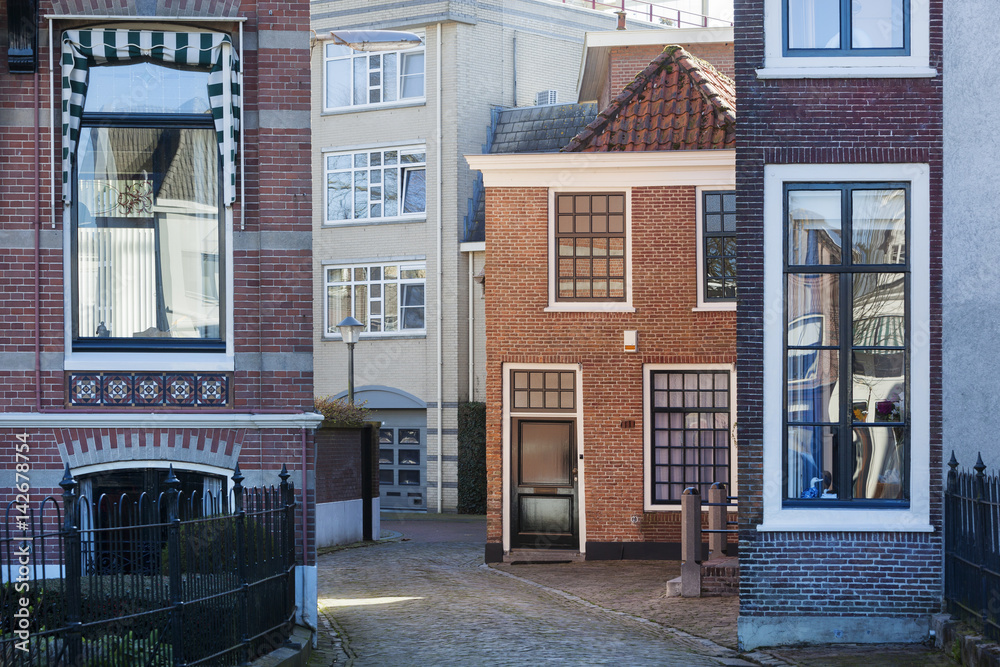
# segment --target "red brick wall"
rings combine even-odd
[[[737,193],[738,197],[740,301],[738,324],[739,355],[738,372],[741,592],[741,615],[863,615],[906,616],[935,613],[939,609],[942,580],[942,516],[941,367],[942,111],[941,76],[924,79],[836,79],[758,80],[754,70],[763,67],[763,0],[738,0],[735,4],[737,86],[740,96],[737,135]],[[937,531],[931,535],[900,533],[759,533],[755,528],[763,520],[763,399],[762,395],[764,314],[763,289],[763,172],[765,164],[902,163],[912,162],[930,164],[931,332],[930,413],[930,521]],[[930,66],[942,70],[941,0],[930,0]]]
[[[583,381],[586,526],[588,542],[679,541],[679,513],[643,514],[643,442],[642,367],[649,363],[735,363],[735,312],[691,312],[696,305],[696,200],[694,187],[645,187],[632,189],[632,264],[634,313],[547,313],[547,264],[548,192],[546,188],[489,188],[487,194],[487,406],[488,542],[499,543],[502,537],[502,366],[503,362],[580,363]],[[639,353],[623,353],[623,330],[639,330]],[[621,420],[635,420],[634,428],[622,429]],[[633,515],[643,519],[633,524]]]
[[[598,100],[600,109],[605,108],[610,102],[617,95],[658,55],[665,49],[663,45],[613,47],[610,52],[608,78]],[[693,55],[709,62],[717,69],[731,78],[735,77],[733,53],[733,43],[704,43],[680,44],[683,48]]]
[[[307,125],[297,129],[244,128],[242,150],[245,157],[245,190],[233,209],[233,231],[262,232],[261,249],[233,251],[235,348],[240,358],[297,353],[307,360],[312,348],[311,251],[270,248],[268,238],[293,231],[307,239],[311,231],[311,134]],[[50,203],[53,184],[61,188],[59,86],[55,87],[57,115],[55,137],[48,130],[50,76],[47,40],[40,38],[37,89],[42,110],[40,130],[0,123],[0,233],[22,233],[15,242],[25,248],[4,248],[0,256],[0,354],[19,354],[18,365],[33,367],[36,338],[34,324],[36,311],[41,319],[39,342],[42,353],[64,354],[64,321],[70,314],[64,304],[63,229],[61,194],[56,191],[58,218],[53,229]],[[307,120],[310,107],[309,40],[309,3],[300,0],[166,0],[159,3],[161,15],[245,16],[243,28],[247,43],[257,43],[261,48],[244,50],[243,74],[244,119],[260,117],[268,112],[299,112]],[[254,370],[238,361],[232,388],[234,411],[312,410],[312,369]],[[244,470],[263,469],[276,474],[282,464],[299,470],[302,446],[299,429],[247,432],[238,461]],[[36,409],[35,371],[0,367],[0,412],[31,412]],[[0,61],[0,112],[13,118],[35,107],[36,76],[10,74],[5,56]],[[40,0],[39,16],[58,12],[115,14],[128,12],[132,4],[108,0]],[[64,464],[52,429],[32,429],[32,469],[62,470]],[[66,411],[67,396],[62,368],[41,372],[41,409],[55,412]],[[301,35],[302,48],[264,48],[268,41],[258,37],[259,30],[295,31]],[[43,242],[40,257],[40,299],[35,298],[35,254],[32,248],[36,226],[40,226]],[[7,32],[7,0],[0,0],[0,35]],[[202,29],[231,30],[236,41],[235,24],[205,23]],[[56,147],[57,163],[49,161],[52,141]],[[79,23],[56,24],[56,29],[79,27]],[[309,436],[307,467],[313,466]],[[0,466],[8,470],[14,463],[4,459]],[[187,20],[179,31],[197,24]],[[41,185],[35,187],[36,163]],[[129,460],[133,454],[122,451],[122,460]],[[291,480],[301,488],[300,474]]]

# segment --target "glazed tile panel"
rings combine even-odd
[[[69,407],[134,407],[138,408],[161,407],[175,408],[230,407],[231,374],[159,373],[86,372],[88,373],[67,373],[67,393]]]

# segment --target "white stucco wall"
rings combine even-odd
[[[995,106],[996,71],[1000,63],[1000,45],[993,29],[1000,23],[1000,6],[993,0],[966,0],[944,3],[944,69],[943,362],[943,435],[945,464],[954,450],[962,468],[972,468],[980,451],[990,472],[1000,468],[1000,449],[995,445],[1000,428],[1000,354],[1000,259],[1000,226],[996,217],[1000,207],[1000,190],[997,186],[998,163],[1000,159],[1000,135],[992,127],[991,119]]]

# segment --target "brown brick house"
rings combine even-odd
[[[678,46],[670,46],[659,55],[561,152],[466,156],[473,168],[483,171],[486,190],[487,433],[488,527],[486,560],[498,561],[519,549],[557,549],[594,559],[679,557],[679,500],[685,486],[707,487],[718,480],[736,486],[732,438],[735,409],[735,222],[734,179],[735,98],[732,80]]]

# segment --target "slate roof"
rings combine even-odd
[[[590,123],[563,148],[563,152],[650,151],[735,148],[736,113],[734,81],[718,71],[710,64],[690,54],[680,46],[668,46]]]
[[[585,128],[597,115],[597,106],[593,103],[579,104],[565,104],[493,110],[495,115],[487,145],[483,145],[483,152],[491,154],[508,153],[527,153],[558,152],[571,139]],[[470,205],[463,241],[471,242],[485,240],[485,199],[482,187],[482,175],[478,173]]]
[[[501,110],[488,153],[522,153],[557,152],[588,125],[596,116],[598,111],[595,103],[565,104],[505,109]]]

